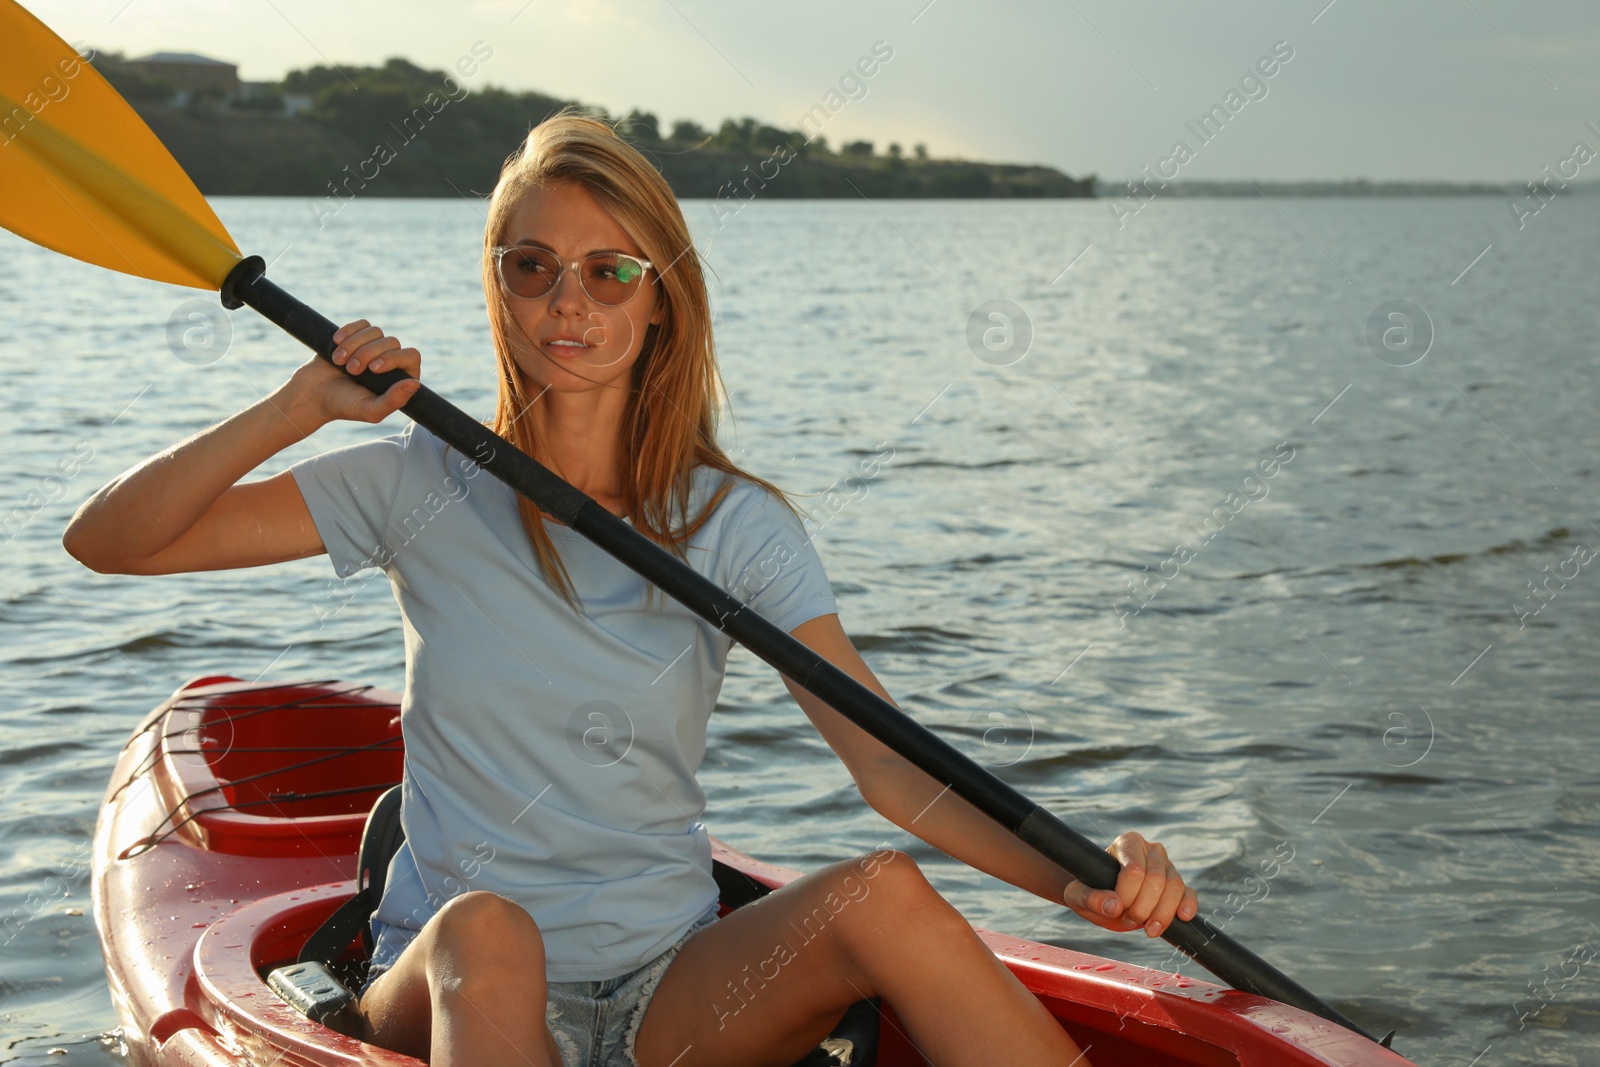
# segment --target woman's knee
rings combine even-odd
[[[960,918],[959,914],[933,887],[912,857],[898,850],[879,849],[838,865],[832,871],[829,899],[840,904],[839,914],[842,919],[848,911],[864,925],[878,930],[903,923],[921,923]]]
[[[541,975],[544,971],[544,946],[536,923],[521,905],[501,895],[485,891],[471,891],[448,901],[429,922],[431,959],[445,965],[440,971],[461,979],[471,972],[514,970]]]
[[[824,935],[836,954],[835,963],[852,976],[853,989],[881,994],[876,981],[883,961],[896,954],[907,938],[947,942],[972,929],[958,911],[946,901],[929,882],[913,858],[903,852],[885,848],[834,865],[821,872],[800,904],[803,911],[795,920],[795,927],[807,942]]]
[[[931,884],[913,857],[901,851],[892,849],[879,849],[861,856],[850,862],[851,867],[869,893],[877,895],[882,906],[916,908],[949,906]]]

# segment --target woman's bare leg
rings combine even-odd
[[[786,1067],[821,1042],[850,1004],[872,995],[891,1002],[915,1047],[939,1067],[985,1067],[1001,1060],[1015,1067],[1087,1067],[1087,1062],[1059,1024],[978,938],[966,920],[931,887],[909,855],[885,850],[819,871],[733,913],[692,937],[668,968],[647,1009],[636,1043],[641,1067],[694,1064],[698,1067]]]
[[[452,899],[429,920],[388,971],[375,980],[358,1003],[367,1042],[427,1061],[433,1067],[478,1067],[490,1063],[517,1067],[560,1067],[562,1060],[544,1019],[547,993],[544,948],[536,925],[523,907],[497,894],[474,891]]]

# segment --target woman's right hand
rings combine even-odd
[[[258,466],[328,422],[341,419],[377,423],[407,402],[419,390],[420,355],[362,319],[336,330],[334,363],[314,356],[270,397],[146,460],[100,489],[78,510],[62,537],[68,552],[94,570],[106,573],[157,574],[256,566],[313,555],[326,550],[292,472],[253,482],[240,481]],[[367,369],[382,372],[399,368],[412,376],[375,395],[351,377]]]
[[[417,349],[402,346],[398,339],[388,335],[364,318],[340,326],[333,336],[336,346],[331,362],[315,356],[296,371],[290,382],[305,403],[311,405],[318,423],[340,420],[378,423],[403,406],[420,388],[421,356]],[[375,394],[351,378],[367,370],[381,373],[397,369],[405,371],[413,379],[397,383],[381,394]]]

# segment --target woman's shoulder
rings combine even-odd
[[[702,506],[715,501],[715,515],[733,517],[744,511],[761,506],[765,502],[780,503],[779,497],[753,478],[741,472],[732,472],[701,464],[694,469],[693,495],[697,504]]]
[[[695,510],[712,505],[706,524],[717,538],[725,541],[737,539],[754,531],[761,533],[801,525],[786,498],[768,486],[741,472],[730,472],[702,465],[695,469]]]
[[[474,460],[473,455],[444,440],[422,425],[410,423],[390,437],[419,473],[433,479],[440,475],[474,479],[484,469]]]

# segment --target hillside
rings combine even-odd
[[[126,96],[205,193],[215,195],[372,196],[449,197],[492,189],[502,162],[536,122],[572,102],[534,92],[513,93],[491,86],[468,92],[443,71],[426,70],[397,57],[381,67],[295,70],[269,92],[244,101],[191,95],[182,106],[173,105],[171,88],[120,70],[120,55],[97,56],[96,65]],[[610,123],[652,161],[680,198],[796,198],[841,197],[900,198],[1093,197],[1095,177],[1075,179],[1050,167],[929,158],[920,145],[907,155],[897,143],[880,152],[871,142],[855,142],[832,149],[822,135],[809,141],[801,132],[765,125],[752,118],[724,121],[714,133],[682,121],[663,133],[654,115],[637,111],[619,119],[596,107],[582,109]],[[285,115],[284,98],[294,98],[306,105],[300,115]]]

